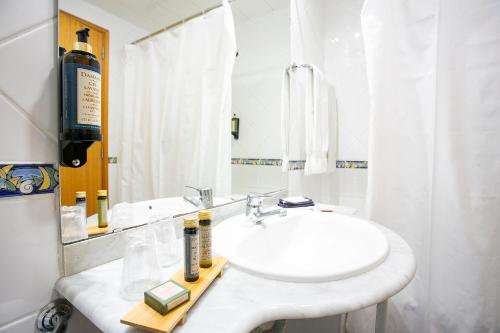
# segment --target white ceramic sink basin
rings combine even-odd
[[[385,236],[372,222],[344,215],[306,210],[289,209],[286,217],[270,217],[262,221],[262,225],[255,225],[249,222],[243,214],[225,220],[214,228],[214,252],[229,259],[232,265],[259,276],[272,279],[296,282],[316,282],[337,280],[353,276],[371,270],[385,260],[389,250],[389,245]]]

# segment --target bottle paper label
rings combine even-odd
[[[197,275],[199,272],[199,259],[198,240],[198,236],[191,236],[190,239],[191,254],[190,267],[190,273],[193,275]]]
[[[107,206],[107,200],[105,199],[99,199],[97,200],[98,216],[98,226],[101,227],[105,227],[108,225]]]
[[[94,71],[83,68],[77,68],[77,123],[81,125],[86,125],[101,126],[101,75]]]
[[[212,256],[211,232],[212,230],[211,226],[204,226],[200,225],[200,261],[207,261],[211,260]]]

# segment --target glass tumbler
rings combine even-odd
[[[128,227],[133,225],[134,213],[132,204],[125,202],[115,204],[112,209],[111,220],[111,226],[112,230],[120,229],[124,229]]]
[[[158,261],[156,236],[152,226],[148,225],[141,229],[127,234],[125,255],[123,263],[121,285],[121,295],[125,300],[136,301],[141,300],[145,291],[154,287],[162,282],[161,275],[161,268]]]
[[[177,238],[174,225],[174,221],[172,217],[163,217],[155,222],[154,227],[157,239],[158,253],[160,265],[164,267],[169,266],[179,261],[180,258],[179,255]]]
[[[78,206],[61,206],[61,226],[62,242],[66,243],[79,240],[88,238],[88,233],[86,224],[85,211],[82,207]]]

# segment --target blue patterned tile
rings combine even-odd
[[[55,190],[53,189],[58,186],[59,180],[58,170],[54,168],[54,164],[0,164],[0,197],[13,196],[19,196],[36,194],[51,193]]]

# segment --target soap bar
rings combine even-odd
[[[159,313],[164,315],[176,307],[189,300],[190,298],[190,290],[180,285],[172,280],[166,282],[149,290],[144,293],[144,302],[149,306]]]

